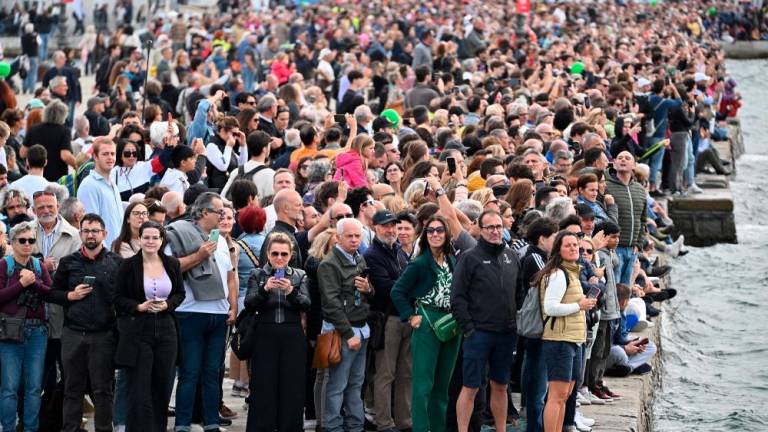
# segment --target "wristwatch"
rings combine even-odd
[[[441,187],[436,190],[435,193],[437,197],[440,197],[446,194],[445,190]]]
[[[459,183],[455,186],[458,188],[459,187],[466,187],[464,188],[468,187],[467,183]]]

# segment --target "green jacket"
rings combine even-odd
[[[392,288],[391,294],[391,299],[400,316],[403,321],[407,321],[414,313],[414,299],[427,295],[434,286],[436,282],[438,271],[438,266],[431,253],[431,251],[427,250],[410,262],[403,273]],[[453,255],[446,256],[450,272],[453,272],[456,263],[456,259]]]
[[[355,304],[357,290],[354,284],[354,278],[361,275],[366,266],[364,259],[361,255],[357,254],[354,265],[334,246],[319,265],[317,275],[321,295],[322,311],[323,319],[334,326],[344,339],[348,340],[354,336],[353,327],[365,327],[369,309],[368,297],[371,293],[358,295],[359,304]]]

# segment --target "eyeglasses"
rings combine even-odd
[[[26,245],[24,244],[34,245],[36,242],[36,238],[19,238],[15,240],[17,240],[19,244]]]
[[[398,168],[389,168],[391,169],[387,169],[386,172],[387,174],[392,173],[396,173],[400,172],[400,169]]]
[[[279,257],[286,258],[290,256],[290,253],[286,252],[278,252],[274,251],[276,252],[270,252],[270,256],[274,258]]]
[[[361,204],[368,206],[370,206],[374,204],[374,200],[370,199],[365,201]]]
[[[122,153],[123,157],[130,158],[138,157],[138,152],[136,151],[125,151]]]
[[[222,208],[223,209],[206,208],[207,211],[218,214],[221,217],[223,217],[225,212],[226,211]]]
[[[490,232],[497,231],[502,231],[503,229],[503,225],[499,225],[488,225],[481,228]]]
[[[104,231],[103,229],[81,229],[81,233],[87,236],[90,235],[97,235]]]
[[[150,214],[149,213],[148,211],[131,211],[131,215],[141,217],[141,216],[146,217]]]
[[[348,218],[352,218],[355,216],[351,213],[347,213],[349,214],[340,214],[335,216],[334,219],[338,221],[342,219]]]
[[[590,249],[580,248],[579,251],[582,255],[586,253],[590,255],[594,254],[593,253],[593,249]]]
[[[246,101],[246,104],[250,105],[254,105],[254,106],[256,105],[256,101],[252,100],[248,100],[250,101]]]
[[[427,235],[438,234],[444,234],[445,232],[445,228],[441,226],[437,227],[427,227],[425,230],[427,234]]]
[[[54,196],[55,198],[55,194],[53,192],[45,191],[38,191],[33,193],[33,199],[36,199],[40,197],[41,196]]]

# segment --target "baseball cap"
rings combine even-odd
[[[388,120],[390,127],[395,128],[401,124],[401,118],[399,114],[395,110],[391,109],[387,109],[381,112],[380,116]]]
[[[393,222],[397,222],[397,218],[390,210],[382,209],[384,210],[379,210],[374,214],[373,219],[373,225],[381,225],[388,224]]]
[[[592,208],[588,205],[583,203],[578,203],[575,207],[577,215],[582,218],[593,219],[595,218],[595,214]]]

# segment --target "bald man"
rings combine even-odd
[[[293,189],[284,189],[277,192],[274,198],[273,203],[277,217],[275,224],[271,231],[267,235],[265,245],[268,244],[270,235],[275,232],[282,232],[288,235],[292,239],[293,245],[293,255],[289,264],[293,268],[301,268],[303,264],[303,258],[299,243],[297,240],[297,221],[303,217],[303,202],[300,194]],[[267,262],[266,251],[268,247],[262,247],[260,261],[263,263]]]

